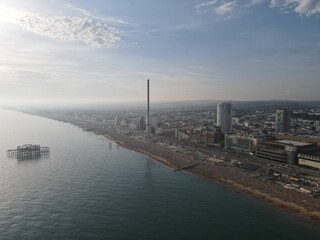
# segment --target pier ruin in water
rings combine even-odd
[[[26,144],[25,145],[19,146],[15,149],[8,150],[7,152],[7,156],[11,158],[22,159],[33,159],[40,158],[43,156],[48,156],[50,153],[50,148],[48,147],[41,147],[40,145]]]

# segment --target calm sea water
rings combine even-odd
[[[159,239],[269,239],[319,239],[320,233],[319,226],[288,214],[271,206],[266,205],[246,196],[213,184],[189,173],[181,172],[174,172],[143,155],[123,148],[118,148],[115,143],[105,138],[84,131],[72,125],[12,111],[0,110],[0,239],[126,239],[146,240]],[[51,148],[51,157],[38,160],[23,160],[7,159],[5,151],[26,143],[40,144]],[[112,143],[112,149],[108,147]]]

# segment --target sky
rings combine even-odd
[[[156,101],[173,101],[214,99],[231,100],[320,100],[320,0],[314,0],[135,0],[45,0],[0,0],[0,103],[8,104],[114,102],[143,101],[146,96],[146,78],[151,80],[151,100]]]

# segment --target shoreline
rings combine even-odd
[[[95,122],[76,119],[56,115],[50,116],[35,114],[36,115],[63,122],[69,123],[80,128],[85,131],[92,132],[97,135],[101,135],[110,140],[125,148],[142,154],[168,167],[173,170],[196,162],[200,164],[197,167],[184,170],[204,178],[214,183],[223,185],[243,194],[247,194],[256,199],[279,208],[287,212],[303,218],[318,224],[320,224],[320,199],[315,199],[297,192],[294,192],[274,183],[267,183],[256,180],[246,172],[238,169],[233,169],[214,163],[202,162],[188,156],[182,156],[182,154],[171,152],[167,149],[162,148],[153,143],[139,141],[128,136],[121,135],[110,129],[99,127],[99,123]],[[314,200],[313,204],[309,203]]]
[[[242,192],[247,193],[253,196],[258,199],[260,199],[267,203],[269,203],[289,212],[292,213],[296,214],[300,216],[306,217],[310,220],[316,221],[316,222],[320,223],[320,212],[316,211],[311,212],[306,209],[305,208],[298,205],[290,202],[286,202],[279,198],[270,196],[268,194],[260,192],[259,190],[251,189],[253,188],[243,186],[232,181],[231,181],[221,178],[220,180],[225,183],[230,185],[234,188],[239,190]]]
[[[107,134],[103,134],[101,135],[107,138],[107,139],[115,142],[122,147],[142,154],[170,168],[171,169],[175,167],[171,165],[170,165],[169,161],[166,159],[156,155],[150,153],[144,150],[135,148],[131,148],[124,143],[115,139],[109,135]]]
[[[320,224],[320,211],[309,211],[305,208],[296,204],[291,202],[287,202],[277,197],[273,197],[267,194],[255,189],[253,189],[224,178],[218,178],[210,177],[200,174],[194,172],[190,169],[186,170],[187,171],[202,177],[217,184],[217,181],[223,185],[229,187],[242,193],[248,194],[253,197],[257,199],[261,200],[265,203],[267,203],[277,207],[285,211],[298,216],[306,218],[309,220],[316,222]],[[124,143],[115,139],[107,134],[102,134],[107,138],[115,142],[124,148],[132,150],[143,154],[151,158],[156,161],[158,161],[172,169],[175,167],[170,164],[168,160],[140,149],[131,148]]]

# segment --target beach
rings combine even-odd
[[[231,167],[218,161],[217,162],[200,160],[184,154],[180,152],[175,152],[163,146],[124,135],[111,128],[106,127],[104,123],[91,120],[87,120],[55,114],[53,115],[42,115],[42,116],[73,124],[83,129],[105,137],[116,142],[121,146],[143,154],[173,169],[183,168],[192,164],[198,164],[194,167],[186,170],[203,177],[213,182],[218,183],[242,193],[247,194],[268,204],[271,204],[284,210],[307,219],[320,223],[320,199],[289,189],[284,188],[282,185],[267,181],[263,181],[256,177],[257,173],[246,171],[240,168]]]

